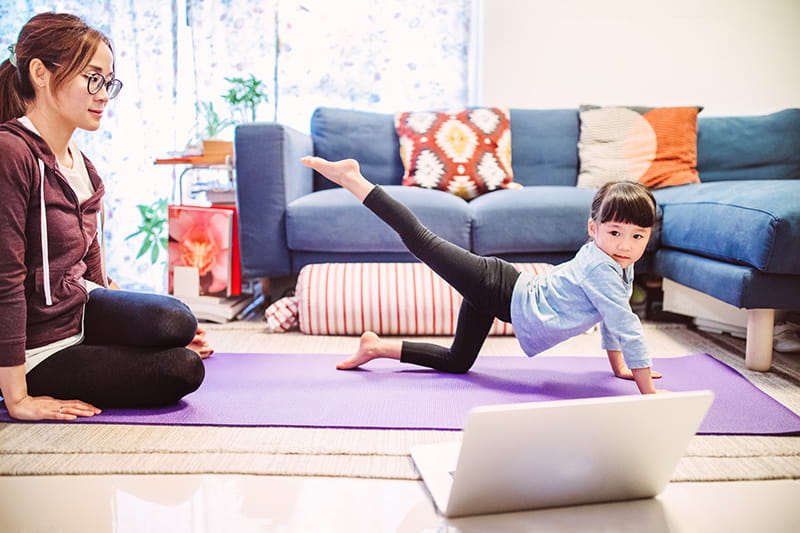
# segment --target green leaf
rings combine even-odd
[[[164,234],[168,228],[168,222],[167,218],[168,208],[168,203],[166,199],[162,198],[149,205],[136,205],[141,217],[141,221],[138,230],[126,237],[126,240],[139,236],[143,239],[135,259],[139,259],[149,252],[149,259],[154,264],[157,262],[160,255],[160,250],[167,250],[168,236]]]
[[[144,255],[147,251],[150,245],[146,242],[144,242],[140,248],[136,256],[136,259],[138,259]]]
[[[255,122],[257,106],[262,102],[268,102],[268,97],[264,82],[258,79],[252,74],[246,79],[241,77],[229,78],[224,79],[233,86],[227,92],[221,96],[243,119],[249,115],[250,119]]]

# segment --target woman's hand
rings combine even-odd
[[[16,402],[5,401],[10,417],[21,420],[66,420],[64,421],[75,420],[79,417],[88,417],[100,414],[101,410],[85,402],[77,400],[58,400],[48,396],[26,396]]]
[[[214,351],[210,346],[205,338],[206,332],[202,327],[198,326],[196,335],[187,347],[191,350],[196,352],[203,360],[213,355]]]
[[[101,412],[101,410],[85,402],[77,400],[60,400],[47,396],[41,396],[33,397],[28,394],[24,364],[7,367],[0,367],[0,389],[9,415],[13,418],[21,420],[74,420],[79,417],[92,416]]]

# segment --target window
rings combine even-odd
[[[134,261],[139,243],[125,239],[139,224],[138,204],[149,204],[170,194],[170,169],[152,166],[155,159],[190,142],[195,119],[195,102],[212,102],[224,115],[228,111],[221,97],[228,87],[225,77],[248,77],[251,73],[268,85],[269,101],[258,109],[258,120],[277,121],[306,132],[311,114],[317,106],[343,107],[390,113],[401,110],[461,107],[468,103],[470,40],[473,0],[351,0],[347,2],[266,0],[138,0],[134,2],[111,0],[99,5],[79,0],[63,0],[57,10],[74,13],[110,36],[114,43],[117,72],[126,85],[119,98],[112,102],[100,132],[78,134],[75,139],[99,170],[107,185],[106,246],[110,276],[125,288],[164,290],[164,268],[152,268],[146,257]],[[21,27],[37,11],[14,0],[0,0],[0,50],[15,41]]]

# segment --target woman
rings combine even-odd
[[[0,389],[10,416],[27,420],[71,420],[100,413],[99,407],[146,407],[172,404],[199,387],[205,374],[202,359],[212,353],[189,308],[169,296],[121,291],[106,275],[99,224],[104,186],[92,163],[80,153],[71,136],[77,128],[92,131],[98,130],[107,102],[118,94],[123,85],[115,76],[111,40],[74,15],[46,13],[34,16],[21,30],[17,43],[9,47],[10,57],[0,65],[0,195],[0,310]]]

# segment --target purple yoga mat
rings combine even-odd
[[[200,389],[173,407],[147,410],[108,409],[98,416],[81,419],[80,423],[240,426],[284,426],[458,430],[462,428],[469,408],[482,405],[639,394],[634,383],[612,377],[605,357],[481,357],[467,375],[452,375],[391,361],[373,361],[360,370],[336,371],[335,364],[345,356],[326,354],[216,354],[207,361],[206,379]],[[656,382],[659,388],[677,391],[709,389],[715,391],[715,400],[698,433],[703,434],[786,434],[800,433],[800,417],[758,389],[736,371],[705,353],[682,357],[656,359],[653,367],[665,376]],[[0,419],[10,421],[3,409]]]

